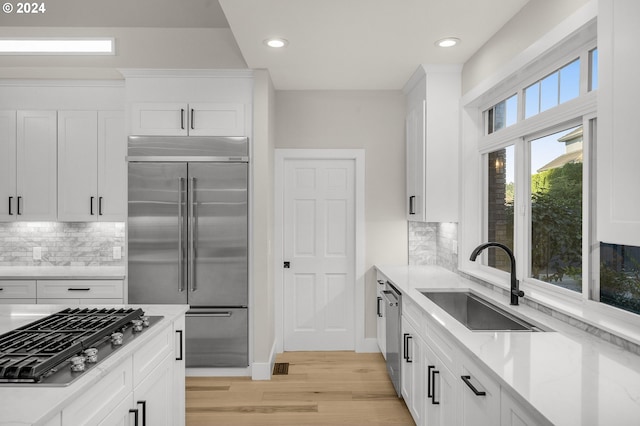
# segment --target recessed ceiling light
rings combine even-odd
[[[287,46],[289,42],[285,39],[281,38],[271,38],[269,39],[264,40],[264,44],[265,44],[270,47],[275,48],[282,48]]]
[[[460,43],[460,39],[453,37],[446,37],[448,38],[441,39],[435,42],[436,46],[445,48],[447,47],[451,47],[455,46]]]

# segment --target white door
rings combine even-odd
[[[289,268],[284,265],[284,350],[355,350],[354,324],[355,256],[355,160],[329,160],[286,160],[284,164],[284,226],[283,247],[284,261],[289,263]]]

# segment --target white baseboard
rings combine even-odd
[[[273,369],[275,363],[276,353],[276,343],[274,340],[271,350],[268,362],[254,362],[252,365],[252,380],[270,380]]]
[[[356,352],[361,353],[373,353],[380,352],[380,350],[377,342],[377,338],[365,338],[358,344],[356,348]]]

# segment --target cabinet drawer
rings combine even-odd
[[[402,315],[404,319],[406,319],[419,334],[419,335],[423,335],[424,331],[422,330],[423,324],[422,316],[423,317],[422,309],[415,304],[406,296],[402,301]]]
[[[39,302],[43,302],[39,299],[49,299],[54,298],[63,299],[67,298],[76,299],[123,299],[123,287],[122,280],[37,280],[37,295]]]
[[[134,387],[138,385],[163,359],[166,355],[170,353],[173,348],[174,342],[172,327],[166,327],[160,335],[156,336],[133,354]]]
[[[27,299],[36,297],[36,281],[32,280],[0,280],[0,299]]]
[[[425,315],[424,328],[426,330],[425,341],[432,349],[438,357],[450,370],[454,371],[456,359],[454,359],[454,354],[458,352],[458,348],[454,347],[454,343],[449,340],[446,336],[444,336],[440,326],[435,324],[437,323],[427,315]]]
[[[86,392],[80,395],[67,407],[62,412],[63,426],[72,426],[90,424],[97,424],[118,406],[118,405],[126,396],[131,394],[132,388],[132,365],[131,358],[127,358],[111,372],[93,386]]]

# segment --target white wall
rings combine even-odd
[[[235,69],[246,68],[246,64],[232,34],[229,29],[189,28],[54,28],[29,27],[0,27],[0,37],[54,37],[58,36],[79,37],[116,37],[116,55],[100,56],[2,56],[2,65],[0,69],[0,78],[57,78],[122,79],[116,68],[203,69],[231,68]]]
[[[464,64],[462,75],[462,94],[466,93],[487,78],[498,71],[506,63],[535,42],[582,6],[590,2],[592,0],[531,0],[480,49]]]
[[[365,264],[367,272],[365,279],[365,337],[376,337],[375,289],[375,273],[371,268],[376,264],[408,264],[407,226],[404,203],[405,199],[405,147],[404,130],[405,100],[402,91],[276,91],[276,148],[304,148],[365,149],[366,164],[365,197],[365,227],[366,249]]]

